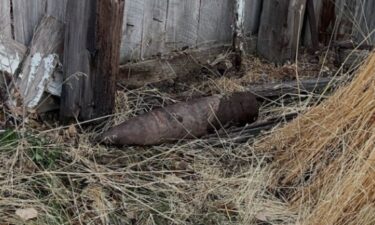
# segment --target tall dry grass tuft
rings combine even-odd
[[[373,54],[363,66],[358,74],[350,84],[341,88],[331,97],[321,104],[313,108],[293,122],[282,128],[269,137],[257,143],[257,150],[262,151],[272,152],[274,157],[272,181],[271,188],[277,195],[290,203],[291,207],[301,213],[300,224],[330,224],[334,225],[355,224],[375,224],[374,216],[375,206],[375,76],[375,54]]]

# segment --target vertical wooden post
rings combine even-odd
[[[264,0],[258,37],[257,49],[259,54],[271,61],[278,63],[283,63],[288,60],[293,60],[295,57],[302,27],[306,5],[306,0]]]
[[[234,64],[236,69],[239,70],[241,69],[242,61],[242,59],[244,55],[244,31],[245,11],[245,0],[236,0],[235,3],[235,13],[234,30],[233,45],[235,52],[235,60]]]
[[[87,120],[103,116],[112,113],[114,106],[116,88],[115,83],[119,68],[119,60],[123,18],[123,13],[125,0],[68,0],[67,6],[64,61],[64,77],[65,81],[63,87],[61,103],[60,117],[63,121],[75,117],[83,120]]]

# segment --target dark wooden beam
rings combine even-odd
[[[64,76],[65,80],[62,94],[60,116],[62,120],[64,120],[75,117],[83,120],[87,120],[103,116],[112,113],[114,106],[116,86],[116,79],[118,72],[120,44],[122,33],[123,13],[125,0],[68,0],[67,7],[65,41],[64,68]]]
[[[331,77],[321,77],[321,78],[301,80],[299,81],[292,81],[277,83],[269,83],[261,85],[253,85],[246,90],[253,93],[260,100],[264,99],[264,100],[277,98],[281,97],[285,95],[296,95],[304,93],[319,93],[324,90],[329,86],[334,87],[338,81]]]

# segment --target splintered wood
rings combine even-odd
[[[26,52],[27,48],[23,45],[9,38],[3,37],[5,36],[0,36],[0,101],[3,101],[7,95],[9,88],[10,81],[13,79],[14,73],[18,70]]]
[[[19,67],[22,61],[27,49],[25,46],[9,38],[3,37],[5,36],[0,36],[0,73],[3,72],[7,73],[9,75],[13,75]]]
[[[31,43],[30,52],[26,58],[18,78],[17,85],[23,100],[23,105],[30,109],[38,106],[42,99],[44,93],[47,92],[53,95],[60,96],[61,92],[62,78],[59,73],[55,73],[60,61],[59,60],[59,55],[61,55],[63,50],[64,24],[52,17],[45,17],[36,31]]]

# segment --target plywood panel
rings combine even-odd
[[[164,0],[145,0],[144,9],[143,27],[142,38],[142,50],[141,57],[142,59],[151,57],[152,56],[163,53],[166,40],[166,26],[168,5],[168,1]]]
[[[45,12],[46,0],[13,0],[14,32],[15,40],[28,46],[33,36],[34,31],[42,18]]]
[[[230,0],[201,0],[201,5],[199,25],[198,38],[198,45],[210,45],[216,43],[228,43],[232,41],[232,25],[234,21],[234,1]]]
[[[12,37],[11,28],[11,16],[10,14],[11,10],[10,5],[10,1],[8,0],[2,0],[1,4],[0,5],[0,35],[10,38]]]
[[[200,6],[200,0],[169,0],[168,10],[168,14],[166,26],[166,30],[167,34],[166,39],[166,46],[169,51],[184,48],[191,47],[195,47],[197,43],[198,33],[199,16]]]

